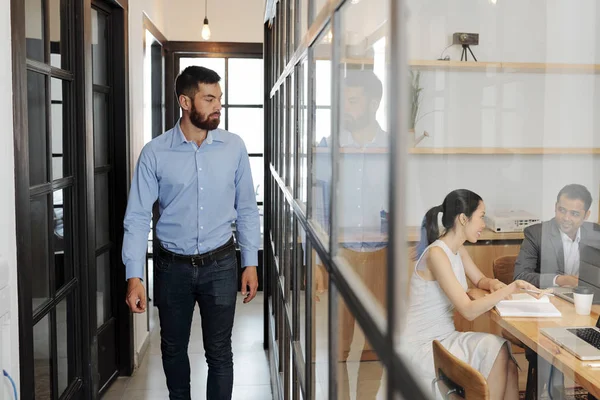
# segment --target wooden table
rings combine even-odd
[[[550,297],[551,302],[561,313],[563,317],[557,318],[502,317],[494,309],[488,313],[491,319],[561,371],[567,377],[576,382],[597,398],[600,398],[600,369],[595,369],[583,366],[583,362],[548,338],[539,332],[540,328],[555,327],[595,326],[600,312],[600,305],[593,305],[592,312],[589,316],[576,315],[574,304],[557,297]],[[470,289],[469,296],[473,299],[479,298],[488,292],[478,289]]]

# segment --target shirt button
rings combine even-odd
[[[201,226],[200,228],[202,231],[203,227],[203,226]]]
[[[203,210],[203,207],[201,205],[200,209]]]
[[[199,171],[202,171],[202,168],[199,168]]]
[[[203,189],[203,187],[200,187],[201,192]]]
[[[356,207],[360,209],[362,207],[359,205]]]

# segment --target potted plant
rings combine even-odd
[[[421,102],[421,97],[423,88],[420,85],[420,71],[415,71],[411,69],[410,72],[410,102],[409,100],[410,108],[409,133],[411,140],[411,144],[413,147],[426,137],[430,136],[425,130],[418,140],[415,134],[415,128],[416,122],[420,119],[419,114],[419,110]]]

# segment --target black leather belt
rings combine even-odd
[[[231,237],[225,244],[211,251],[197,255],[183,255],[172,252],[166,249],[159,243],[160,256],[164,258],[167,261],[189,263],[195,267],[200,267],[208,264],[222,256],[224,254],[234,249],[235,249],[233,237]]]

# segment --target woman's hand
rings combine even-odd
[[[514,280],[509,286],[513,287],[512,288],[512,293],[517,293],[523,291],[521,290],[526,290],[533,291],[528,293],[534,297],[538,299],[544,295],[544,292],[528,282],[521,280]],[[535,293],[531,293],[533,292],[537,292]]]
[[[507,285],[497,279],[494,279],[490,281],[489,287],[490,293],[492,293],[507,287]],[[510,295],[506,297],[505,296],[504,300],[509,300],[513,298]]]
[[[507,285],[497,279],[492,279],[489,286],[490,288],[490,292],[492,293],[501,289],[507,286]]]

